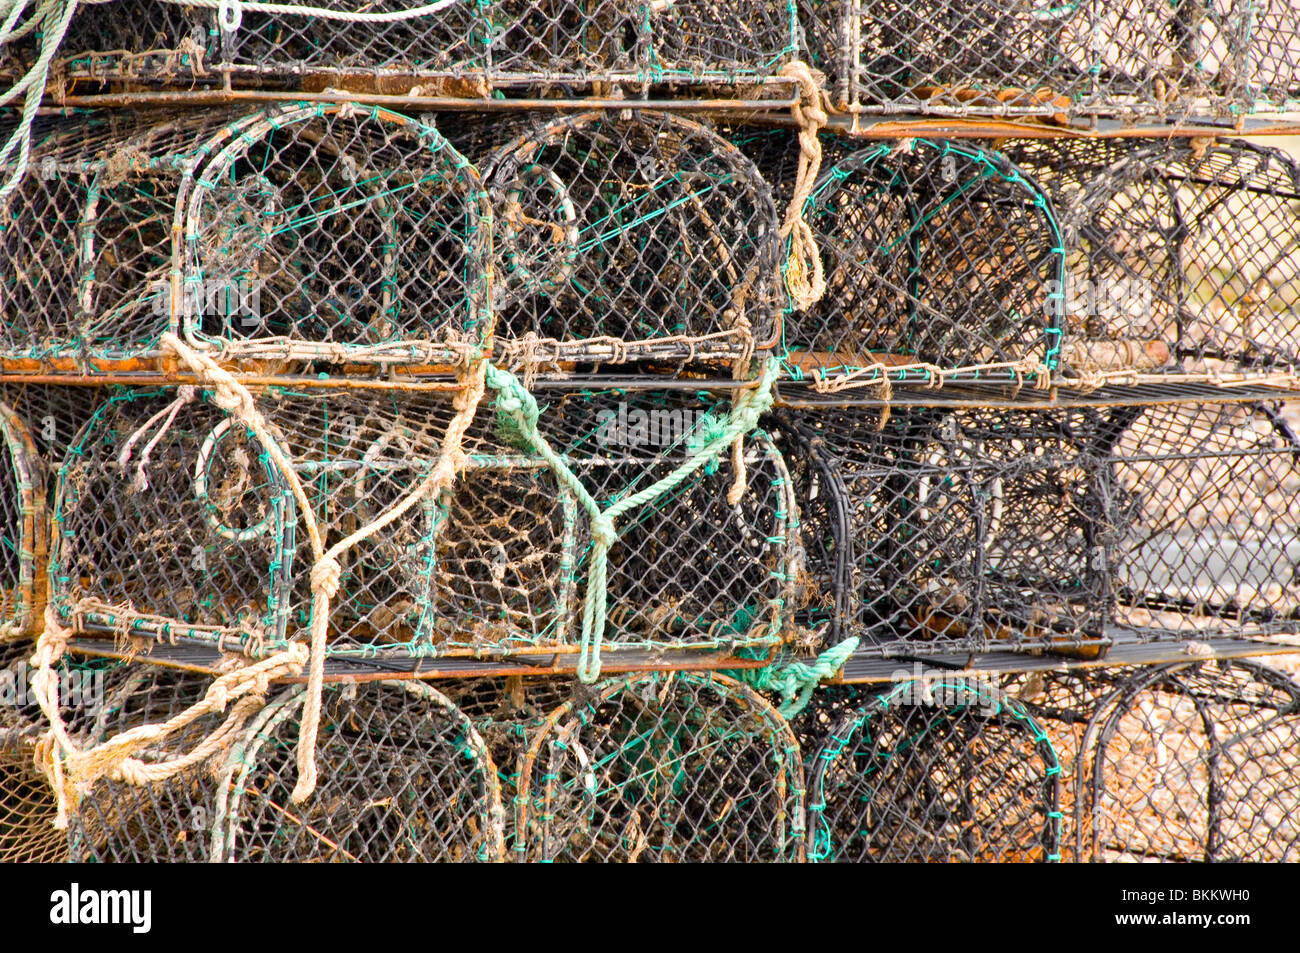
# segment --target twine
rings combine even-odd
[[[498,415],[511,421],[517,434],[536,452],[589,514],[592,543],[590,568],[586,588],[577,666],[578,679],[588,685],[598,680],[601,669],[601,652],[607,619],[608,550],[618,541],[617,520],[621,515],[651,503],[678,487],[698,470],[716,462],[736,439],[756,429],[760,416],[772,405],[772,387],[779,370],[779,362],[771,357],[755,386],[738,394],[726,423],[705,435],[688,449],[687,460],[657,482],[602,509],[582,482],[537,429],[540,409],[535,399],[512,372],[488,364],[485,381],[497,394],[495,405]],[[727,499],[734,494],[734,483]]]
[[[812,193],[822,163],[822,147],[817,133],[827,124],[828,117],[818,82],[808,64],[795,60],[782,67],[781,75],[794,80],[800,88],[800,98],[791,108],[793,118],[799,125],[800,156],[793,194],[779,233],[782,238],[791,241],[785,272],[785,283],[797,310],[805,310],[821,299],[826,290],[823,264],[814,233],[803,217],[803,208]]]
[[[72,630],[64,626],[53,606],[46,606],[45,625],[30,663],[37,669],[31,679],[32,689],[49,726],[36,745],[34,761],[49,780],[56,796],[56,829],[67,829],[69,812],[77,807],[86,792],[100,777],[135,785],[156,783],[207,760],[228,744],[250,715],[264,705],[265,695],[273,678],[298,674],[307,660],[307,648],[293,643],[283,652],[216,678],[200,701],[164,722],[134,727],[104,742],[82,750],[70,737],[59,709],[58,692],[59,678],[52,668],[65,653]],[[181,757],[167,761],[145,762],[134,756],[143,749],[161,741],[205,715],[222,713],[232,701],[236,702],[222,724]]]

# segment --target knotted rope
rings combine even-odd
[[[298,642],[264,662],[216,680],[208,694],[221,701],[218,709],[201,709],[201,702],[187,721],[179,716],[160,726],[141,726],[98,747],[104,754],[91,759],[75,750],[60,721],[54,696],[41,703],[62,756],[47,744],[48,773],[62,801],[106,772],[129,783],[145,783],[157,773],[134,766],[120,767],[129,753],[181,727],[210,710],[222,710],[233,694],[224,679],[247,679],[246,671],[274,671],[267,679],[301,671],[304,661],[309,667],[297,756],[299,777],[291,799],[300,803],[313,793],[316,782],[315,749],[319,726],[330,603],[339,590],[341,573],[339,555],[392,523],[429,494],[449,488],[465,461],[461,445],[484,391],[487,365],[483,359],[473,364],[466,383],[455,399],[455,413],[444,437],[438,461],[415,489],[376,519],[325,550],[316,514],[294,467],[258,409],[249,389],[208,355],[194,350],[169,331],[160,339],[164,352],[175,356],[212,391],[212,402],[242,423],[263,446],[270,461],[289,486],[306,527],[313,563],[310,573],[312,608],[307,647]],[[44,685],[52,674],[50,667],[63,653],[69,632],[52,612],[47,614],[46,632],[38,644],[37,665],[44,659]],[[240,706],[238,724],[230,720],[193,752],[171,764],[185,766],[206,757],[241,724],[253,706]],[[148,428],[165,417],[164,431],[186,401],[181,398],[156,415],[129,440],[124,456]],[[60,811],[66,824],[66,808]]]
[[[781,237],[790,241],[790,247],[785,272],[785,284],[797,309],[805,310],[820,300],[826,290],[823,264],[814,233],[803,217],[803,208],[812,193],[822,163],[822,149],[818,133],[827,124],[828,114],[822,102],[822,91],[810,67],[801,61],[792,61],[783,67],[780,74],[796,81],[800,90],[799,100],[791,108],[793,117],[799,125],[800,156],[793,194],[788,206],[780,232]]]
[[[35,762],[48,778],[56,796],[55,828],[66,829],[70,809],[74,809],[91,785],[102,777],[139,786],[159,782],[208,759],[228,744],[250,715],[264,705],[266,692],[274,678],[298,674],[307,660],[307,647],[295,643],[270,658],[243,666],[216,679],[198,702],[164,722],[138,726],[83,751],[69,736],[59,708],[58,677],[53,667],[64,654],[73,631],[64,626],[55,609],[47,605],[44,628],[31,661],[36,670],[31,679],[32,690],[50,726],[36,745]],[[222,713],[232,701],[236,702],[223,722],[185,755],[168,761],[146,762],[134,756],[143,749],[157,743],[204,716]]]
[[[811,664],[790,659],[782,660],[758,669],[735,670],[727,673],[759,690],[778,691],[783,698],[779,710],[782,716],[788,719],[793,718],[805,708],[813,692],[822,680],[833,677],[857,649],[860,639],[854,636],[824,651]]]
[[[755,386],[739,393],[725,422],[711,429],[689,445],[686,461],[655,483],[602,509],[564,459],[557,454],[537,428],[540,410],[535,399],[512,372],[488,365],[486,382],[497,394],[494,404],[499,417],[510,422],[515,433],[544,461],[589,514],[592,543],[590,568],[585,593],[577,673],[580,680],[590,685],[599,679],[607,609],[608,551],[618,540],[617,521],[621,515],[649,504],[681,485],[698,470],[716,462],[737,439],[755,429],[762,414],[772,405],[772,385],[780,368],[777,359],[770,359]]]

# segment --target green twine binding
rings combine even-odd
[[[534,397],[511,372],[488,363],[485,383],[498,393],[494,401],[499,431],[513,432],[539,455],[589,514],[592,545],[590,569],[585,596],[577,671],[579,680],[590,685],[599,679],[607,608],[608,551],[617,540],[616,520],[623,514],[649,504],[678,487],[702,467],[715,463],[736,439],[756,429],[760,417],[772,404],[772,387],[779,369],[779,360],[769,357],[755,388],[740,391],[724,424],[710,429],[689,447],[686,461],[660,480],[602,510],[575,473],[552,448],[536,427],[541,411]]]
[[[759,669],[738,670],[726,673],[757,689],[776,691],[782,695],[780,714],[787,719],[792,719],[806,707],[814,691],[823,679],[833,677],[857,649],[860,639],[854,636],[826,650],[811,664],[791,659],[784,659]]]

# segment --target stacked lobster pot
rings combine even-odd
[[[51,0],[7,4],[0,26],[0,859],[128,861],[738,861],[1285,859],[1294,856],[1296,683],[1251,657],[1283,653],[1300,633],[1300,262],[1298,162],[1262,139],[1300,105],[1300,18],[1290,2],[883,3],[876,0],[512,0],[291,4],[271,0]]]
[[[634,107],[628,96],[725,97],[785,110],[796,82],[779,74],[797,53],[795,5],[690,3],[331,5],[318,10],[120,0],[46,9],[4,36],[0,66],[18,92],[44,85],[54,99],[90,92],[104,108],[4,120],[0,425],[5,451],[3,625],[26,707],[4,740],[31,769],[0,821],[21,842],[37,816],[60,856],[102,860],[804,859],[803,764],[788,723],[740,674],[765,666],[788,638],[803,569],[793,485],[774,437],[756,425],[771,403],[784,310],[782,214],[762,171],[701,113]],[[63,704],[62,672],[109,672],[93,712]],[[537,109],[556,94],[592,96],[586,110]],[[449,97],[480,109],[437,112]]]
[[[1296,841],[1278,805],[1300,787],[1300,764],[1283,753],[1296,684],[1283,673],[1240,657],[1285,653],[1300,632],[1297,596],[1300,387],[1296,374],[1300,262],[1295,221],[1300,182],[1296,159],[1273,147],[1231,139],[944,141],[922,138],[850,144],[826,139],[822,175],[803,200],[804,217],[818,239],[827,290],[821,301],[786,316],[778,400],[765,422],[791,465],[808,571],[784,672],[833,674],[840,685],[794,699],[789,679],[768,680],[785,693],[808,767],[808,858],[815,860],[954,860],[1283,859]],[[787,135],[738,131],[737,140],[790,195],[796,191]],[[1178,760],[1135,771],[1176,730]],[[1232,737],[1234,766],[1216,764],[1215,739]]]

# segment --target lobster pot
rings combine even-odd
[[[762,433],[744,444],[748,490],[734,507],[725,503],[735,463],[703,468],[625,517],[608,557],[606,584],[589,596],[590,514],[550,467],[502,424],[485,401],[461,446],[467,461],[453,488],[422,497],[387,524],[376,521],[416,492],[437,463],[454,412],[454,391],[372,391],[370,396],[324,389],[292,392],[276,388],[257,397],[271,436],[304,489],[326,547],[350,536],[354,542],[339,553],[340,589],[329,605],[330,655],[360,663],[380,655],[392,662],[432,657],[575,653],[585,598],[607,600],[607,643],[643,651],[693,647],[721,651],[779,642],[788,589],[794,577],[793,506],[781,458]],[[106,634],[122,629],[153,639],[219,645],[262,656],[305,634],[315,607],[309,583],[314,554],[288,479],[271,461],[269,445],[211,403],[207,392],[182,389],[131,392],[111,399],[82,434],[60,472],[51,578],[55,605],[78,630]],[[685,461],[689,441],[724,418],[730,404],[657,396],[577,392],[548,405],[542,428],[588,494],[603,502],[644,488]]]
[[[510,856],[519,856],[525,849],[518,830],[520,780],[529,748],[540,732],[546,728],[550,714],[571,700],[580,707],[595,689],[572,680],[560,678],[511,676],[506,678],[447,679],[439,682],[437,688],[461,711],[481,737],[497,773],[505,819],[505,844]]]
[[[1093,413],[1069,420],[1045,412],[904,410],[882,421],[878,413],[852,408],[814,413],[782,411],[775,421],[787,459],[797,461],[794,478],[811,583],[809,604],[797,617],[827,645],[860,636],[859,652],[878,656],[956,653],[1031,648],[1096,655],[1108,590],[1103,560],[1108,502],[1090,484],[1092,452],[1104,433]]]
[[[1281,672],[1256,662],[1236,660],[1125,671],[1124,681],[1091,713],[1075,773],[1075,852],[1080,859],[1095,861],[1295,861],[1300,840],[1300,765],[1295,758],[1300,735],[1300,686]]]
[[[487,335],[486,270],[490,215],[473,169],[431,127],[380,109],[321,104],[282,106],[248,115],[220,111],[167,118],[147,114],[70,120],[37,144],[31,170],[3,210],[1,276],[9,302],[3,350],[14,359],[125,360],[156,352],[163,331],[177,330],[195,346],[221,349],[225,355],[282,359],[459,361]]]
[[[556,370],[571,362],[703,361],[743,367],[754,353],[774,346],[784,299],[779,267],[780,243],[776,210],[767,184],[753,163],[712,129],[674,115],[637,111],[624,120],[618,114],[588,113],[534,127],[479,160],[494,209],[499,343],[507,356],[536,370]]]
[[[938,677],[932,680],[908,680],[865,698],[827,736],[810,765],[808,822],[809,860],[823,862],[1053,862],[1059,860],[1058,761],[1042,728],[1020,705],[991,686],[958,678]]]
[[[1236,140],[1183,140],[1125,146],[1104,171],[1059,204],[1068,255],[1061,307],[1066,339],[1062,362],[1065,376],[1083,378],[1098,372],[1121,381],[1156,382],[1190,374],[1211,379],[1241,373],[1258,377],[1293,369],[1300,358],[1300,254],[1295,245],[1295,208],[1300,199],[1300,165],[1283,151]],[[1089,147],[1067,142],[1057,148],[1063,169]],[[1053,181],[1071,177],[1065,172],[1039,176]]]
[[[880,383],[882,378],[937,386],[949,380],[1020,383],[1056,366],[1061,341],[1051,296],[1063,265],[1060,236],[1050,204],[1034,182],[998,154],[960,143],[917,139],[875,144],[838,159],[822,173],[804,207],[804,216],[816,236],[826,273],[827,292],[817,304],[786,316],[784,338],[796,376],[839,378],[851,375],[854,387]]]
[[[504,819],[496,770],[484,742],[469,720],[440,692],[419,682],[365,682],[326,686],[316,758],[319,781],[315,793],[301,806],[289,799],[298,775],[294,756],[304,695],[295,689],[279,697],[254,719],[227,763],[224,779],[230,794],[219,805],[211,859],[224,862],[497,861],[504,859]]]
[[[830,4],[805,0],[801,5],[816,64],[833,76],[833,99],[840,108],[864,114],[916,113],[955,116],[1041,116],[1063,123],[1077,117],[1108,116],[1128,121],[1221,117],[1284,105],[1295,96],[1299,19],[1294,6],[1284,2],[1258,4],[1245,0],[1210,0],[1204,3],[1171,5],[1158,0],[1090,0],[1074,4],[1023,3],[1011,5],[994,0],[959,3],[948,0],[903,4],[882,0]]]
[[[0,204],[0,286],[4,288],[5,314],[0,340],[0,356],[10,361],[70,359],[126,359],[155,348],[169,321],[167,291],[172,262],[172,226],[180,180],[198,145],[236,115],[218,110],[206,118],[172,117],[157,113],[105,114],[46,124],[34,132],[30,165],[16,190]]]
[[[787,724],[762,697],[723,675],[681,672],[638,676],[606,682],[584,706],[571,701],[555,711],[529,750],[519,796],[524,847],[520,858],[532,861],[696,862],[703,861],[791,862],[804,860],[803,776],[798,746]]]
[[[206,759],[164,779],[137,785],[101,778],[90,787],[70,819],[67,838],[73,861],[122,862],[194,862],[207,860],[219,795],[217,773],[232,744],[229,739]],[[86,748],[140,726],[160,724],[201,700],[212,680],[207,677],[136,662],[112,662],[102,705],[95,718],[74,735],[74,741]],[[240,702],[234,702],[224,713],[208,714],[134,755],[149,765],[178,759],[192,750],[205,736],[217,729]]]
[[[0,863],[59,862],[69,859],[68,834],[53,827],[58,807],[49,781],[35,762],[36,744],[48,726],[29,681],[35,670],[28,664],[35,647],[30,643],[0,644]],[[124,663],[76,659],[65,656],[55,667],[60,714],[71,735],[81,737],[104,716],[107,701],[123,685],[126,675]]]
[[[1116,411],[1111,419],[1129,424],[1115,444],[1107,466],[1098,475],[1098,485],[1113,502],[1111,572],[1116,599],[1113,622],[1117,638],[1198,640],[1212,637],[1293,634],[1300,632],[1300,532],[1300,442],[1295,434],[1300,420],[1295,402],[1244,404],[1185,404]]]
[[[406,93],[412,79],[435,81],[425,93],[482,97],[490,87],[621,80],[645,83],[717,83],[768,78],[795,53],[797,32],[794,1],[723,3],[712,0],[682,0],[668,4],[637,0],[605,0],[579,5],[551,0],[493,0],[481,3],[452,3],[418,16],[381,19],[422,5],[385,0],[377,4],[332,0],[321,5],[338,16],[243,11],[236,30],[227,30],[217,9],[188,8],[146,0],[125,0],[115,10],[84,8],[74,14],[61,50],[66,78],[123,79],[168,86],[218,85],[227,78],[236,86],[275,86],[319,91],[327,86],[363,92]],[[20,73],[36,58],[37,46],[29,42],[0,63],[8,73]]]
[[[0,643],[32,633],[36,593],[35,585],[38,560],[43,560],[46,554],[45,488],[44,469],[30,430],[22,417],[0,396]]]
[[[607,511],[627,497],[649,492],[651,498],[616,518],[617,540],[610,546],[604,599],[608,607],[605,641],[614,650],[651,652],[651,660],[664,649],[685,649],[727,654],[743,648],[772,648],[784,638],[801,565],[796,508],[784,460],[766,432],[757,429],[740,443],[744,474],[737,470],[734,445],[718,461],[693,468],[674,486],[671,479],[732,413],[731,400],[698,392],[593,390],[538,396],[547,407],[538,428],[594,501]],[[570,607],[566,642],[576,641],[586,607],[599,597],[592,589],[595,558],[588,511],[573,533],[571,574],[583,581],[584,590],[564,600]],[[572,490],[561,484],[561,507]],[[735,504],[728,501],[743,480]]]

